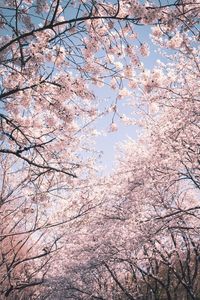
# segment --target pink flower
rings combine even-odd
[[[144,56],[149,56],[149,52],[150,53],[148,45],[146,43],[142,43],[144,44],[141,44],[140,51],[141,55]]]
[[[116,123],[113,122],[110,126],[110,130],[108,131],[113,132],[114,132],[118,130],[118,128],[116,124]]]

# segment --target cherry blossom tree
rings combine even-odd
[[[147,297],[152,293],[158,298],[158,292],[172,298],[183,287],[190,298],[194,300],[199,290],[197,282],[198,264],[198,219],[199,159],[199,81],[199,58],[196,44],[199,36],[198,23],[200,11],[198,1],[177,1],[172,4],[157,2],[143,4],[137,1],[53,1],[10,0],[0,5],[0,20],[1,40],[0,55],[1,59],[0,82],[1,153],[0,164],[1,180],[0,217],[0,291],[3,298],[38,299],[51,290],[54,298],[54,286],[58,287],[59,297],[69,296],[73,299],[111,299]],[[100,117],[112,114],[111,131],[117,131],[116,116],[127,123],[127,116],[121,116],[118,102],[128,96],[134,98],[145,131],[137,143],[127,143],[124,157],[119,158],[121,163],[111,178],[100,178],[96,166],[96,154],[93,142],[95,123]],[[146,70],[141,59],[149,54],[149,46],[137,34],[135,26],[152,26],[152,39],[162,48],[169,48],[175,55],[167,58],[172,61],[171,65],[158,65],[151,71]],[[117,96],[102,107],[96,89],[110,87]],[[63,280],[56,281],[59,273]],[[186,181],[187,189],[183,188]]]

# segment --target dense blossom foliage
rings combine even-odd
[[[80,257],[78,261],[71,260],[72,266],[68,265],[59,285],[61,291],[59,297],[66,295],[74,299],[89,299],[144,299],[183,299],[187,297],[191,299],[198,299],[200,291],[199,280],[199,214],[200,206],[199,179],[200,173],[199,162],[199,61],[197,48],[193,50],[188,40],[187,46],[182,48],[173,58],[174,62],[159,69],[163,77],[151,90],[146,91],[147,81],[145,75],[139,79],[141,89],[143,93],[140,97],[141,103],[147,111],[143,118],[143,125],[144,129],[137,141],[130,140],[123,145],[118,158],[119,162],[117,169],[110,178],[105,180],[103,199],[101,206],[95,214],[91,214],[86,224],[81,228],[75,245],[75,238],[73,242],[72,257]],[[148,79],[153,76],[148,72]],[[155,69],[150,72],[155,73]]]
[[[8,0],[0,3],[0,28],[1,34],[0,61],[1,65],[0,74],[0,170],[1,174],[0,219],[0,299],[187,299],[198,299],[200,295],[199,272],[200,242],[199,204],[200,172],[199,162],[200,144],[200,111],[199,100],[200,91],[199,28],[200,8],[198,0],[162,1],[149,2],[120,0],[112,1]],[[136,141],[129,140],[119,147],[116,167],[110,176],[101,176],[94,136],[105,130],[97,126],[99,119],[108,117],[108,134],[115,134],[121,122],[141,126],[140,135]],[[151,54],[152,42],[159,51],[159,60],[151,69],[147,69],[143,60]],[[152,30],[148,42],[137,30],[138,25]],[[114,94],[112,99],[103,101],[99,96],[99,92],[109,90]],[[122,100],[133,112],[133,118],[121,111]]]

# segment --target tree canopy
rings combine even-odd
[[[200,77],[199,34],[200,6],[198,0],[157,1],[123,0],[79,0],[75,1],[47,0],[9,0],[0,2],[0,65],[0,188],[0,299],[56,299],[147,300],[200,299],[200,158]],[[98,149],[94,146],[97,134],[114,134],[122,123],[141,127],[137,140],[125,140],[118,148],[116,155],[117,164],[109,175],[102,175]],[[145,57],[151,60],[151,42],[156,47],[159,59],[150,70],[144,63]],[[108,119],[110,129],[100,128],[98,121],[103,118]],[[98,95],[109,92],[114,95],[109,101]],[[142,35],[146,28],[151,31],[148,41]],[[128,113],[121,112],[122,102],[127,105]]]

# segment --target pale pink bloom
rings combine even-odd
[[[114,63],[115,57],[114,59],[114,55],[110,54],[108,54],[108,58],[110,63]]]
[[[152,35],[155,37],[161,37],[163,33],[162,32],[159,26],[156,26],[152,28]]]
[[[123,114],[121,118],[122,122],[127,125],[132,125],[136,122],[134,121],[129,118],[124,114]]]
[[[115,106],[117,105],[113,105],[109,107],[108,111],[111,112],[116,112],[117,107]]]
[[[137,80],[133,78],[129,81],[128,87],[129,86],[131,88],[135,89],[137,86]]]
[[[136,66],[140,66],[141,63],[140,62],[139,58],[137,57],[138,56],[134,54],[130,57],[131,59],[132,64]]]
[[[119,69],[123,69],[123,64],[120,62],[118,61],[114,63],[116,68]]]
[[[96,83],[97,86],[99,87],[103,87],[104,86],[104,82],[102,80],[98,80]]]
[[[156,9],[148,10],[146,9],[142,12],[144,13],[143,18],[142,20],[144,24],[150,24],[154,22],[155,22],[155,20],[159,18],[158,11]]]
[[[142,43],[144,44],[141,44],[140,51],[141,55],[144,56],[149,56],[149,52],[150,53],[148,45],[146,43]]]
[[[129,38],[133,40],[137,39],[137,33],[135,32],[131,34],[130,34]]]
[[[95,129],[93,131],[92,129],[92,133],[91,131],[92,136],[101,136],[102,135],[101,132]]]
[[[150,103],[149,106],[149,111],[151,114],[155,114],[158,113],[159,109],[159,107],[157,103]]]
[[[118,129],[117,125],[115,124],[117,123],[112,123],[110,126],[110,130],[108,131],[112,132],[116,132]]]
[[[117,88],[116,79],[114,78],[110,81],[110,85],[112,89],[116,89]]]
[[[180,48],[182,44],[183,40],[183,39],[180,35],[179,33],[175,33],[177,34],[169,41],[167,45],[168,45],[168,47],[175,49]]]
[[[55,119],[52,117],[50,116],[46,118],[46,125],[50,127],[53,127],[51,126],[55,125]]]
[[[108,22],[108,27],[109,29],[113,29],[114,25],[115,24],[111,21]]]
[[[132,68],[129,64],[127,67],[126,65],[124,72],[124,76],[129,77],[131,77],[133,74]]]
[[[118,98],[120,99],[124,97],[126,97],[130,95],[130,92],[125,88],[121,89],[120,89],[118,93]]]

